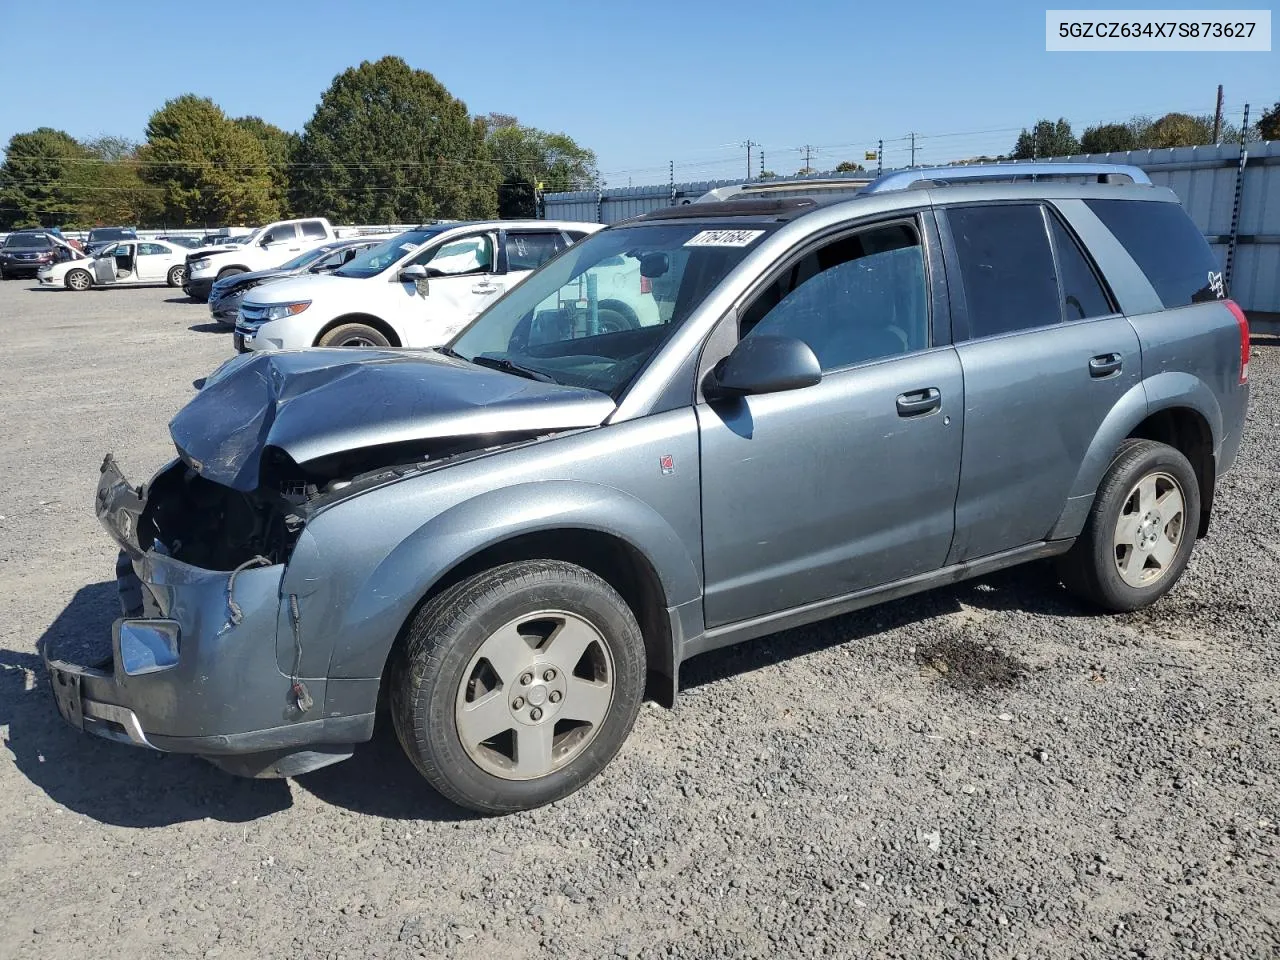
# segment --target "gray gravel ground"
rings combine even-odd
[[[1067,598],[1042,567],[1025,568],[707,656],[689,665],[676,711],[647,704],[627,746],[601,779],[554,807],[501,819],[477,820],[442,802],[417,778],[386,728],[350,761],[292,782],[235,780],[194,759],[151,754],[77,735],[58,720],[35,652],[38,642],[106,631],[114,614],[113,549],[91,515],[99,459],[111,449],[138,480],[170,456],[165,422],[231,346],[206,324],[207,312],[166,290],[39,291],[14,281],[0,287],[0,695],[0,957],[642,957],[837,956],[912,957],[1280,957],[1280,681],[1280,345],[1255,346],[1251,424],[1237,470],[1222,485],[1214,528],[1179,589],[1150,612],[1094,617]]]

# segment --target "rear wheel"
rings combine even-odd
[[[80,269],[76,269],[68,272],[65,279],[65,284],[67,288],[76,291],[83,291],[87,290],[92,286],[93,280],[91,276],[87,271]]]
[[[168,270],[167,281],[168,286],[173,287],[178,287],[182,286],[185,280],[186,272],[186,267],[183,265],[177,265]]]
[[[316,345],[323,347],[390,347],[390,340],[381,332],[370,325],[359,323],[346,323],[329,330],[319,338]]]
[[[623,599],[603,580],[583,568],[559,561],[535,560],[507,564],[476,575],[444,591],[424,605],[414,619],[391,681],[391,708],[399,740],[415,766],[438,791],[456,803],[488,814],[535,808],[571,794],[603,770],[623,743],[638,713],[644,687],[645,653],[639,626]]]
[[[1200,492],[1193,468],[1182,453],[1168,445],[1146,440],[1129,440],[1119,449],[1099,488],[1083,533],[1058,566],[1064,583],[1076,594],[1105,609],[1118,612],[1138,609],[1152,604],[1172,588],[1184,572],[1193,549],[1200,516]]]

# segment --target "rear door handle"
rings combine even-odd
[[[1119,353],[1110,353],[1096,356],[1089,361],[1089,371],[1092,378],[1107,378],[1121,371],[1123,360]]]
[[[897,413],[901,417],[914,417],[933,412],[939,409],[941,405],[941,394],[938,388],[925,388],[899,395],[896,400]]]

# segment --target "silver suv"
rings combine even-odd
[[[651,673],[664,700],[675,698],[680,663],[698,653],[1038,558],[1056,557],[1063,583],[1100,610],[1129,610],[1153,603],[1176,584],[1209,521],[1216,483],[1238,452],[1248,399],[1248,329],[1205,242],[1168,189],[1152,187],[1139,169],[1082,165],[939,169],[882,177],[851,198],[732,199],[661,210],[608,228],[572,246],[498,301],[442,349],[415,351],[314,349],[238,356],[221,367],[170,424],[179,457],[138,489],[106,458],[97,495],[98,516],[124,551],[118,573],[125,610],[95,662],[72,663],[45,650],[59,710],[84,731],[161,750],[199,754],[240,775],[291,776],[337,761],[370,737],[383,698],[405,751],[429,781],[453,801],[489,813],[529,808],[566,796],[602,771],[630,731]]]

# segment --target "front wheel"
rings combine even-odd
[[[632,611],[607,582],[581,567],[559,561],[535,560],[507,564],[478,574],[447,589],[426,603],[414,618],[391,678],[391,707],[398,738],[413,764],[440,793],[458,804],[487,814],[532,809],[571,794],[601,772],[615,755],[634,724],[643,694],[646,665],[642,636]]]
[[[185,266],[181,265],[177,265],[168,270],[167,281],[168,287],[178,287],[182,286],[185,280],[186,272]]]
[[[382,332],[364,323],[346,323],[338,326],[328,331],[318,339],[316,345],[322,347],[390,347],[390,341]]]
[[[89,289],[92,285],[93,281],[91,275],[85,270],[77,269],[69,272],[65,279],[65,284],[67,288],[75,291],[84,291]]]
[[[1200,519],[1200,492],[1194,470],[1184,455],[1173,447],[1149,440],[1129,440],[1119,449],[1099,487],[1082,535],[1058,565],[1064,583],[1072,592],[1108,611],[1125,612],[1148,606],[1172,589],[1184,572],[1191,555]]]

